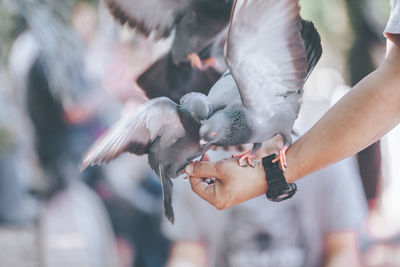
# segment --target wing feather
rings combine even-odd
[[[290,0],[236,0],[232,12],[227,47],[226,62],[238,86],[243,104],[247,107],[256,109],[261,105],[265,105],[266,101],[278,100],[276,96],[283,96],[302,88],[307,72],[306,52],[300,34],[301,28],[298,1]]]
[[[106,3],[112,15],[122,24],[128,23],[130,27],[135,27],[140,31],[146,35],[148,35],[154,30],[156,38],[167,37],[170,33],[176,21],[190,5],[192,1],[190,0],[105,0]]]
[[[160,137],[163,144],[166,145],[173,143],[178,138],[185,134],[184,128],[181,124],[177,110],[177,105],[167,97],[160,97],[149,101],[141,106],[134,114],[130,114],[123,117],[99,138],[91,147],[83,158],[81,166],[81,170],[85,170],[88,166],[97,165],[109,162],[124,152],[128,151],[140,155],[146,153],[150,145],[156,138]]]

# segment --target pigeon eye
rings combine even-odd
[[[216,137],[217,133],[215,132],[211,132],[208,136],[211,138]]]

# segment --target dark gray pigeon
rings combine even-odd
[[[177,65],[173,63],[171,51],[162,57],[143,72],[137,79],[137,83],[143,90],[150,99],[162,96],[166,96],[175,102],[179,103],[180,98],[184,95],[190,92],[200,92],[207,95],[212,86],[221,76],[222,72],[226,69],[226,65],[224,68],[224,60],[223,47],[226,42],[222,42],[217,45],[211,45],[199,53],[200,58],[215,58],[220,65],[219,71],[215,68],[210,68],[203,70],[193,68],[189,62],[183,62]]]
[[[304,82],[320,58],[322,51],[319,35],[311,22],[306,22],[300,18],[298,2],[291,0],[239,0],[234,3],[228,39],[226,61],[229,69],[213,87],[208,96],[213,105],[215,113],[200,127],[200,144],[205,145],[211,144],[225,146],[253,143],[253,149],[239,157],[239,162],[242,166],[245,159],[251,166],[257,150],[261,147],[261,143],[278,134],[282,135],[284,139],[284,146],[279,156],[283,169],[285,161],[284,154],[285,150],[291,143],[291,131],[300,108]]]
[[[224,33],[229,21],[233,0],[127,0],[104,0],[113,16],[123,24],[127,23],[141,32],[148,36],[153,32],[156,39],[168,37],[174,29],[176,31],[171,50],[172,59],[174,64],[178,64],[190,60],[193,66],[202,69],[213,64],[212,60],[202,61],[197,54],[216,40],[219,40]]]
[[[129,152],[139,155],[148,154],[148,161],[150,166],[157,174],[160,179],[163,193],[165,214],[169,221],[174,222],[174,215],[172,207],[172,182],[170,178],[174,178],[180,175],[183,169],[195,158],[203,154],[209,147],[199,146],[199,128],[201,123],[210,116],[212,112],[212,108],[206,96],[202,94],[193,92],[182,96],[179,106],[166,97],[159,97],[149,101],[141,106],[139,110],[133,114],[127,115],[122,118],[95,142],[84,157],[82,162],[81,169],[83,170],[90,166],[106,163],[117,157],[124,152]]]

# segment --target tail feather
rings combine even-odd
[[[165,169],[161,164],[159,167],[159,175],[162,188],[163,197],[164,205],[164,213],[167,219],[173,224],[174,224],[174,212],[172,206],[172,198],[173,184],[170,178],[169,178]]]

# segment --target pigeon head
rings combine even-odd
[[[189,115],[196,123],[200,125],[211,115],[213,111],[212,106],[206,95],[205,95],[201,93],[193,92],[185,95],[181,98],[180,103],[180,110],[187,115]]]
[[[200,144],[201,146],[205,146],[209,144],[218,144],[218,142],[222,140],[226,135],[227,137],[227,131],[229,128],[229,124],[225,123],[226,119],[223,112],[217,112],[209,119],[204,122],[200,128],[199,132],[200,136]]]

